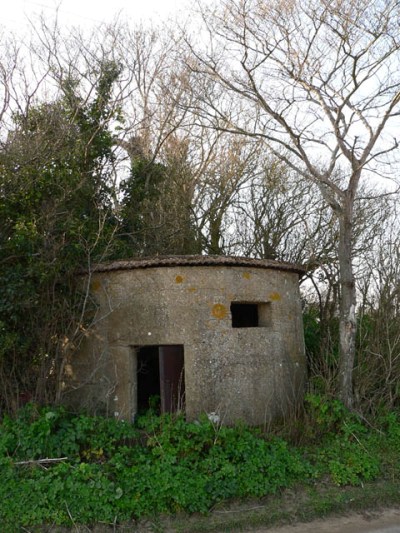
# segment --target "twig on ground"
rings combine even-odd
[[[21,461],[13,463],[16,465],[23,465],[36,464],[40,465],[50,463],[60,462],[63,461],[68,460],[68,457],[63,457],[59,458],[46,458],[34,460]]]

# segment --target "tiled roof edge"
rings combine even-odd
[[[141,258],[125,260],[120,260],[107,263],[94,264],[91,269],[92,272],[108,272],[122,270],[129,270],[175,266],[183,266],[187,267],[194,266],[239,266],[279,270],[294,272],[300,275],[306,273],[306,268],[300,265],[282,262],[266,259],[258,259],[245,257],[201,255],[189,255],[185,256],[158,256],[147,258]]]

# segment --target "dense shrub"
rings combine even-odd
[[[0,145],[0,362],[0,409],[11,413],[30,399],[44,404],[53,403],[60,391],[60,379],[69,354],[79,342],[82,329],[90,323],[87,298],[76,273],[94,262],[104,260],[114,253],[114,237],[118,224],[112,209],[113,203],[112,192],[114,155],[112,134],[107,126],[110,120],[118,120],[118,112],[110,104],[111,93],[120,71],[119,65],[106,61],[101,65],[89,97],[85,100],[81,95],[80,83],[66,78],[59,94],[53,101],[27,106],[26,111],[13,114],[11,129],[0,133],[8,140]]]
[[[102,522],[115,523],[158,513],[193,512],[206,512],[217,502],[232,498],[259,497],[274,493],[299,481],[305,482],[328,477],[336,484],[358,484],[378,476],[381,462],[380,447],[382,442],[394,453],[400,448],[400,424],[395,416],[387,416],[380,432],[369,430],[354,416],[337,404],[318,397],[308,397],[308,412],[312,412],[315,421],[305,418],[304,425],[309,434],[308,445],[297,449],[278,436],[267,437],[257,430],[241,425],[231,428],[217,426],[205,419],[195,423],[187,423],[180,417],[145,415],[135,425],[111,419],[89,417],[84,415],[73,416],[61,408],[38,408],[32,405],[26,406],[15,420],[5,416],[0,429],[0,521],[3,531],[15,531],[15,527],[39,525],[45,523],[62,524]],[[36,461],[45,458],[65,458],[55,463]],[[325,430],[324,440],[316,444],[321,427]],[[313,424],[318,429],[313,432],[309,429]]]

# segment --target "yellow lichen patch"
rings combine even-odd
[[[99,280],[93,280],[91,284],[91,291],[93,291],[94,292],[99,290],[101,286],[101,284]]]
[[[190,287],[186,290],[188,290],[188,292],[192,292],[192,293],[197,291],[197,288],[195,287]]]
[[[184,280],[183,276],[179,275],[177,275],[175,279],[175,282],[178,284],[182,283]]]
[[[244,272],[242,275],[243,278],[249,280],[251,278],[251,274],[248,272]]]
[[[281,300],[281,295],[277,292],[274,292],[270,293],[269,297],[271,301],[277,301]]]
[[[212,314],[215,318],[220,319],[221,319],[225,318],[228,312],[226,307],[222,304],[215,304],[212,309]]]

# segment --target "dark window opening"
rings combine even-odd
[[[258,314],[258,308],[257,304],[239,303],[231,303],[232,326],[233,328],[258,327],[259,323]]]
[[[184,351],[182,345],[161,346],[149,346],[137,348],[136,352],[137,356],[137,395],[138,411],[145,411],[151,408],[161,413],[168,412],[175,412],[183,410],[185,389],[184,378]]]
[[[252,303],[232,302],[230,307],[232,319],[232,327],[235,328],[260,327],[267,327],[271,325],[271,307],[269,302],[261,303]]]

